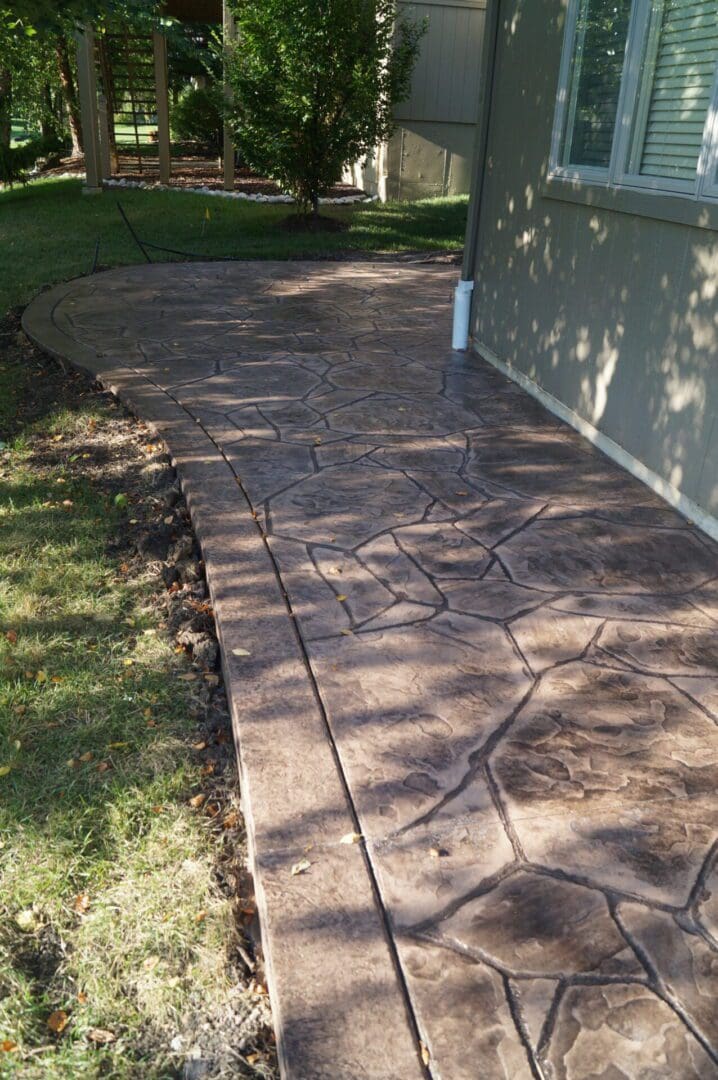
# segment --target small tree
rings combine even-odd
[[[306,213],[310,206],[317,215],[319,197],[340,180],[344,166],[361,158],[391,134],[393,105],[408,96],[411,76],[425,24],[397,19],[396,0],[236,0],[237,41],[227,57],[228,78],[234,98],[228,115],[244,157],[251,167],[272,178],[295,197]]]

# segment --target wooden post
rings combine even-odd
[[[158,130],[159,168],[160,184],[169,184],[171,169],[171,158],[169,112],[167,47],[167,40],[164,34],[154,31],[153,36],[154,67]]]
[[[108,105],[106,96],[100,92],[97,99],[100,154],[101,176],[102,180],[109,179],[112,174],[110,136],[108,118]]]
[[[98,126],[97,91],[94,54],[94,36],[91,26],[86,26],[84,30],[76,31],[78,79],[85,161],[86,180],[82,192],[89,194],[98,194],[102,192],[101,177],[101,167]]]
[[[233,191],[235,182],[235,150],[230,129],[226,121],[223,126],[223,186],[225,191]],[[227,0],[223,0],[223,39],[225,51],[236,36],[236,29],[233,15]],[[225,64],[224,93],[226,101],[231,101],[231,88],[226,77],[226,66]]]

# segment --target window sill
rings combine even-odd
[[[700,202],[689,197],[626,188],[608,187],[584,181],[549,177],[542,186],[541,193],[543,197],[606,210],[701,228],[718,232],[718,203]]]

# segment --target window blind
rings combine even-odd
[[[694,181],[718,62],[718,0],[664,0],[640,169],[642,175]]]

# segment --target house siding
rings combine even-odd
[[[487,154],[487,167],[480,214],[472,323],[474,342],[525,376],[710,515],[718,515],[718,237],[716,230],[651,218],[651,195],[644,198],[640,215],[548,197],[545,186],[566,6],[556,0],[502,0]]]
[[[354,165],[348,178],[372,194],[391,199],[408,199],[468,193],[478,106],[480,67],[486,0],[416,0],[399,4],[401,12],[411,18],[428,20],[428,30],[421,42],[421,50],[413,75],[410,97],[395,108],[397,128],[390,140],[365,162]]]

